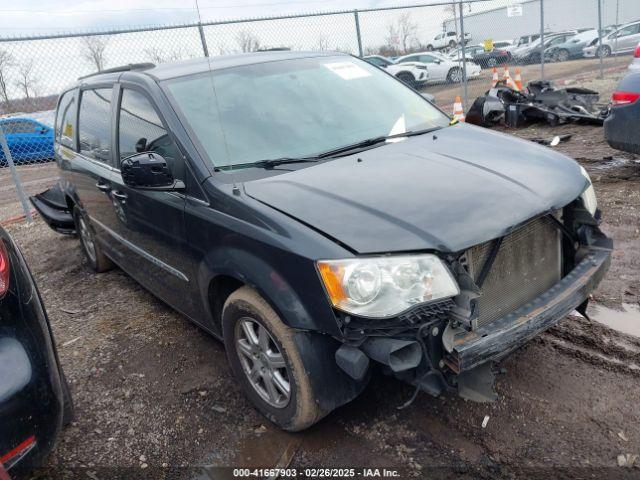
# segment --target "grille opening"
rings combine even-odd
[[[541,217],[526,224],[508,235],[504,238],[482,287],[482,295],[476,300],[474,313],[478,315],[471,326],[475,328],[487,325],[528,303],[546,291],[561,279],[561,233],[549,218]],[[481,270],[491,249],[493,241],[473,246],[465,253],[470,275],[477,281]]]

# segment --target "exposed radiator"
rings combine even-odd
[[[561,234],[550,218],[543,217],[532,221],[508,235],[503,240],[493,264],[482,286],[482,296],[476,300],[477,321],[473,323],[474,328],[489,324],[529,302],[557,283],[561,277]],[[467,261],[472,276],[476,281],[491,249],[493,240],[470,248],[466,253]]]

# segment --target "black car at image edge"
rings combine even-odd
[[[333,53],[263,52],[158,65],[130,65],[84,78],[60,96],[56,120],[56,157],[62,176],[59,188],[32,200],[51,226],[61,231],[76,231],[89,264],[100,273],[116,264],[155,295],[224,342],[231,368],[249,398],[264,415],[286,430],[302,430],[357,396],[365,387],[374,369],[381,369],[434,396],[450,391],[478,401],[494,400],[492,365],[576,308],[584,312],[588,298],[609,267],[612,243],[599,229],[595,195],[588,174],[573,160],[533,143],[456,122],[392,76],[352,56]]]
[[[640,154],[640,133],[638,126],[640,119],[640,73],[631,73],[621,79],[615,91],[612,95],[610,112],[604,123],[604,132],[605,138],[611,147],[620,150],[631,153]]]
[[[0,226],[0,479],[19,478],[40,465],[52,449],[63,425],[71,421],[73,414],[73,406],[68,384],[60,365],[48,318],[35,282],[21,253],[5,230]]]

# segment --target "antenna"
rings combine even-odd
[[[232,176],[233,188],[233,192],[236,196],[240,194],[240,190],[235,181],[235,177],[233,174],[233,165],[232,163],[225,130],[221,114],[217,93],[213,76],[213,70],[210,57],[207,53],[206,57],[209,71],[209,77],[213,94],[215,104],[216,112],[218,116],[220,128],[223,140],[225,153],[226,153],[226,163],[229,167],[229,172]],[[198,17],[199,26],[202,26],[202,18],[198,2],[198,0],[194,0]]]

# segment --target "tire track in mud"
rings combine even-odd
[[[549,344],[559,351],[605,369],[634,375],[640,378],[640,339],[623,334],[585,318],[570,316],[564,321],[549,330],[541,336],[542,341]]]

